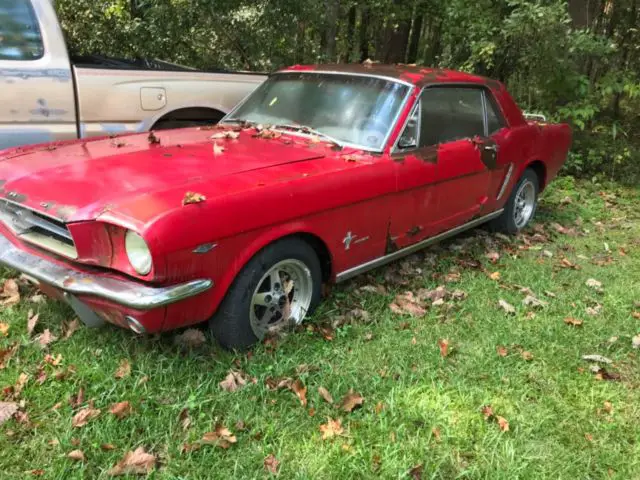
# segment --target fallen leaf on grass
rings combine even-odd
[[[39,318],[39,314],[34,314],[32,310],[29,310],[28,314],[27,327],[27,333],[29,337],[31,336],[38,322]]]
[[[447,357],[447,356],[449,352],[449,340],[447,339],[440,339],[438,340],[438,344],[440,351],[440,355],[443,357]]]
[[[3,350],[0,350],[0,370],[4,369],[9,360],[13,357],[18,348],[18,344],[16,343]]]
[[[360,394],[350,390],[343,398],[340,403],[339,408],[348,413],[352,412],[356,408],[362,406],[364,402],[364,398]]]
[[[496,416],[496,419],[498,423],[499,427],[501,431],[505,432],[509,431],[509,423],[504,417],[500,416]]]
[[[333,398],[327,389],[321,386],[322,387],[318,387],[318,392],[321,397],[329,404],[333,404],[334,401]]]
[[[489,273],[489,278],[492,280],[496,281],[500,280],[501,276],[501,273],[498,271],[497,271],[490,274]]]
[[[498,305],[508,314],[514,314],[516,313],[516,309],[512,305],[505,301],[501,299],[498,301]]]
[[[243,372],[236,371],[231,369],[223,381],[219,382],[219,386],[224,390],[232,393],[238,390],[246,385],[247,381]]]
[[[293,382],[290,388],[296,395],[299,399],[303,407],[306,407],[307,401],[306,395],[307,393],[307,389],[303,382],[298,378],[295,382]]]
[[[204,334],[200,329],[190,328],[175,337],[175,343],[181,347],[188,349],[192,349],[201,347],[206,341],[206,338]]]
[[[131,451],[126,454],[122,460],[106,473],[111,476],[132,475],[142,475],[150,473],[155,468],[156,462],[155,456],[145,452],[144,447],[138,447],[135,451]]]
[[[632,348],[636,349],[640,348],[640,334],[636,335],[632,338]]]
[[[85,457],[84,453],[80,450],[74,450],[67,454],[67,458],[72,459],[70,460],[78,461],[82,462],[85,461]]]
[[[327,419],[327,423],[320,425],[320,430],[322,434],[322,440],[326,440],[343,434],[344,430],[340,419],[334,420],[328,417]]]
[[[497,354],[501,357],[505,357],[508,355],[508,351],[506,347],[502,346],[498,345],[500,346],[496,346],[496,350]]]
[[[94,409],[90,407],[86,407],[78,412],[72,419],[72,427],[79,428],[84,426],[91,420],[98,417],[102,411],[98,409]]]
[[[0,402],[0,425],[1,425],[14,416],[18,410],[18,403],[14,402]]]
[[[63,336],[65,339],[69,339],[80,327],[80,323],[78,319],[74,319],[69,322],[64,324],[63,331]]]
[[[408,474],[412,480],[421,480],[423,475],[424,466],[421,464],[419,464],[414,466],[409,470]]]
[[[1,322],[0,323],[0,336],[6,337],[8,334],[9,328],[10,328],[9,324]]]
[[[36,336],[35,340],[42,348],[46,348],[48,345],[57,340],[57,337],[51,333],[50,329],[46,329],[43,333]]]
[[[533,360],[534,357],[532,353],[528,351],[524,351],[521,353],[521,357],[526,361],[529,361]]]
[[[602,305],[598,304],[597,304],[593,307],[587,307],[585,310],[586,313],[591,316],[597,316],[601,313],[602,307]]]
[[[189,191],[185,193],[185,194],[182,201],[182,205],[184,206],[192,204],[197,204],[206,201],[206,196],[203,195],[199,193]]]
[[[540,308],[544,307],[548,305],[548,303],[539,299],[532,295],[528,295],[523,299],[522,303],[526,306],[530,306],[536,308]]]
[[[202,443],[209,444],[214,444],[214,445],[224,449],[228,449],[231,445],[237,443],[237,438],[232,433],[229,429],[220,424],[216,425],[216,426],[214,431],[205,433],[201,441]]]
[[[578,327],[582,326],[583,325],[583,321],[582,320],[571,317],[568,317],[564,319],[564,323],[571,326]]]
[[[491,263],[495,264],[500,259],[500,255],[498,252],[492,251],[494,252],[489,252],[485,254],[485,256]]]
[[[402,294],[398,294],[395,298],[394,302],[388,305],[392,312],[403,315],[406,314],[416,317],[421,317],[426,314],[426,310],[422,305],[422,303],[419,298],[414,295],[413,292],[408,291]]]
[[[269,454],[264,460],[263,464],[265,469],[265,470],[274,475],[278,473],[278,468],[280,463],[273,454]]]
[[[585,283],[585,285],[591,288],[593,288],[597,290],[600,290],[602,287],[602,283],[597,280],[593,279],[594,278],[589,278]]]
[[[120,363],[118,368],[114,376],[117,379],[121,379],[129,376],[131,372],[131,367],[130,363],[127,359],[123,359]]]
[[[82,388],[81,387],[76,395],[72,395],[69,399],[69,403],[72,408],[78,408],[83,402],[84,404],[84,389]]]
[[[613,404],[609,401],[605,401],[603,404],[604,409],[606,413],[611,414],[613,411]]]
[[[593,354],[589,354],[591,355],[583,355],[581,360],[599,363],[611,364],[614,362],[608,358],[601,355]]]
[[[13,279],[8,279],[4,281],[2,289],[0,292],[0,306],[11,306],[16,304],[20,302],[20,297],[19,288],[17,282]]]
[[[493,417],[494,415],[491,405],[486,405],[481,408],[481,412],[482,412],[486,420],[487,420]]]
[[[132,408],[129,401],[124,401],[115,404],[110,407],[110,413],[114,415],[119,419],[123,419],[132,413]]]

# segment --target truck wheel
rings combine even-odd
[[[535,214],[537,207],[539,188],[539,181],[536,173],[531,169],[526,169],[522,176],[511,193],[505,205],[502,215],[491,222],[492,229],[510,234],[514,234],[526,227]]]
[[[313,248],[298,238],[288,238],[270,244],[254,256],[238,274],[217,311],[209,322],[210,331],[224,348],[230,349],[245,350],[266,336],[269,332],[300,323],[317,307],[321,297],[321,283],[322,279],[320,262]]]

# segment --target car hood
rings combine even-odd
[[[324,157],[327,147],[292,137],[269,139],[257,137],[254,130],[245,130],[237,134],[238,138],[211,139],[212,135],[218,136],[226,130],[192,128],[85,141],[20,148],[0,153],[0,196],[67,222],[93,220],[103,212],[140,195],[157,196],[163,192],[184,186],[186,191],[191,186],[226,176]]]

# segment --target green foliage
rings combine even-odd
[[[363,2],[348,0],[298,1],[264,0],[57,0],[57,9],[72,51],[130,57],[152,57],[205,69],[219,68],[270,71],[296,63],[356,61],[369,57],[381,61],[398,58],[422,64],[466,70],[504,81],[524,109],[545,113],[555,120],[569,122],[576,131],[573,152],[567,166],[570,173],[620,175],[629,180],[640,171],[638,127],[640,104],[640,35],[640,11],[635,0],[616,0],[585,2],[573,0],[370,0]],[[415,43],[415,57],[410,52],[409,43]]]

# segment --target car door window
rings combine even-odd
[[[30,0],[0,0],[0,60],[35,60],[43,56],[44,50],[41,34],[36,17],[31,5]]]
[[[486,102],[487,117],[488,131],[489,135],[493,135],[505,126],[504,120],[501,114],[497,108],[495,101],[488,92],[485,92]]]
[[[421,96],[421,119],[420,146],[427,146],[439,144],[477,136],[485,136],[484,120],[483,91],[478,88],[450,87],[431,87],[424,90]]]

